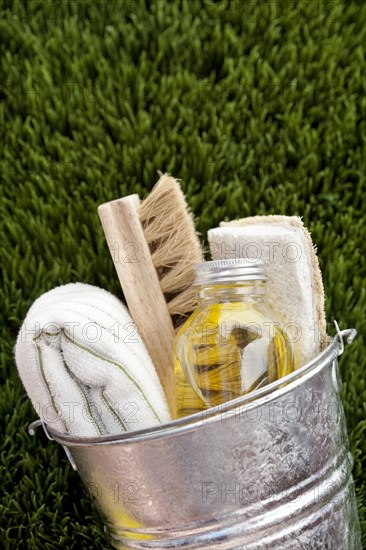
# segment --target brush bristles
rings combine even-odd
[[[203,252],[195,229],[193,216],[189,209],[183,193],[177,180],[167,174],[163,174],[148,196],[140,205],[139,214],[146,240],[150,248],[154,265],[158,273],[161,287],[166,299],[170,315],[176,317],[176,324],[180,322],[182,318],[188,316],[196,307],[195,291],[192,287],[194,276],[193,265],[203,261]]]
[[[171,316],[177,316],[178,318],[183,317],[187,317],[195,309],[197,305],[197,301],[196,290],[192,285],[183,291],[179,293],[172,299],[168,303],[168,309]]]

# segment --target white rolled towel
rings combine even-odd
[[[70,435],[90,437],[148,428],[171,420],[163,390],[151,359],[125,306],[115,297],[105,290],[83,283],[70,283],[47,292],[37,299],[29,309],[18,336],[15,349],[16,364],[22,381],[36,411],[41,419],[53,429]]]

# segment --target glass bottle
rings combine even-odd
[[[265,302],[265,278],[262,263],[251,259],[232,259],[204,262],[195,266],[198,305],[196,310],[186,321],[176,334],[174,355],[176,405],[176,417],[179,418],[220,404],[255,390],[288,374],[295,369],[295,360],[293,348],[275,314]]]

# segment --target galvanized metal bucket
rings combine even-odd
[[[48,426],[44,426],[47,436],[63,445],[71,461],[102,512],[112,545],[120,549],[157,549],[176,548],[210,550],[214,548],[229,550],[312,550],[361,550],[360,531],[353,482],[351,473],[353,462],[349,451],[345,419],[339,394],[340,384],[337,360],[343,349],[343,337],[351,343],[356,333],[353,329],[340,332],[317,358],[294,373],[249,395],[197,414],[152,429],[119,435],[94,438],[77,438],[57,433]]]

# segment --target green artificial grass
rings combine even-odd
[[[361,209],[365,199],[365,67],[363,46],[365,39],[365,4],[361,1],[315,0],[293,1],[140,1],[124,0],[35,1],[1,0],[1,48],[2,216],[1,249],[3,270],[2,274],[1,425],[1,476],[0,517],[2,545],[5,549],[107,548],[102,525],[76,474],[71,469],[61,447],[48,441],[40,431],[33,439],[27,432],[27,424],[36,417],[17,374],[13,356],[14,341],[30,304],[46,290],[74,280],[98,285],[122,296],[97,215],[97,204],[131,193],[147,194],[157,179],[158,168],[180,177],[203,238],[208,228],[216,226],[221,220],[258,214],[301,215],[312,233],[324,277],[329,335],[334,333],[333,318],[343,327],[357,327],[359,334],[354,344],[346,348],[339,364],[343,380],[342,397],[346,412],[361,522],[366,543],[366,457],[365,310],[365,235]]]

